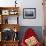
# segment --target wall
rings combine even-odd
[[[20,20],[20,25],[25,26],[43,26],[43,19],[44,15],[43,17],[43,11],[42,0],[26,0],[22,2],[21,0],[22,4],[21,2],[21,6],[20,11],[21,9],[20,14],[20,18],[21,22]],[[36,19],[23,19],[23,15],[22,17],[23,13],[23,8],[36,8]],[[26,3],[25,4],[25,2],[26,2]]]
[[[20,7],[19,12],[20,17],[19,18],[19,22],[20,26],[43,26],[44,22],[43,24],[43,16],[44,18],[43,13],[43,8],[42,4],[43,0],[17,0],[17,2],[18,4],[16,5]],[[36,8],[36,19],[23,19],[23,8]],[[9,6],[7,7],[11,6],[15,6],[15,5],[14,1],[16,0],[8,0],[10,1],[6,0],[0,0],[0,6],[4,7],[5,5],[5,7]]]

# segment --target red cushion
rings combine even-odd
[[[22,39],[22,43],[21,41],[22,46],[26,46],[25,39],[29,39],[27,38],[34,36],[36,37],[37,36],[35,32],[34,32],[32,28],[28,28],[25,33],[23,38]]]

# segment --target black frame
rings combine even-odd
[[[36,17],[36,8],[23,8],[23,18],[26,19],[35,19]]]

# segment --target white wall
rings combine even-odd
[[[19,13],[20,16],[19,19],[19,24],[22,26],[43,26],[43,16],[44,18],[43,13],[43,9],[42,2],[44,1],[40,0],[17,0],[18,4],[19,5],[16,5],[20,7],[19,11],[20,15]],[[36,19],[23,19],[23,8],[36,8]],[[16,0],[8,0],[10,1],[6,0],[0,0],[0,6],[4,7],[5,6],[15,6],[15,5],[14,1]]]
[[[20,22],[21,24],[19,25],[26,26],[24,25],[29,26],[43,26],[43,19],[44,15],[43,17],[43,11],[42,0],[25,0],[22,2],[21,0],[22,4],[21,2],[21,9],[20,7],[21,12],[19,13],[21,13],[20,18],[21,21]],[[23,8],[36,8],[36,19],[23,19],[23,15],[22,17],[23,13]]]

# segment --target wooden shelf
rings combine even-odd
[[[2,43],[2,40],[0,45],[7,46],[18,46],[18,42],[20,41],[4,41],[6,42],[3,41]]]
[[[19,9],[19,7],[0,7],[0,14],[2,14],[3,15],[2,13],[3,10],[6,13],[7,12],[7,15],[18,15],[18,9]],[[4,15],[6,15],[5,13]],[[11,12],[13,12],[11,13]],[[17,12],[17,13],[16,12]],[[11,13],[11,14],[10,14]],[[13,13],[13,14],[12,14]]]
[[[11,42],[9,43],[15,42],[19,42],[19,40],[14,40],[16,41],[9,40],[11,41],[3,41],[4,42],[6,43]],[[1,41],[1,42],[2,42],[2,41]]]
[[[17,24],[0,24],[1,31],[6,28],[10,28],[11,29],[14,31],[14,29],[16,29],[18,33],[19,29],[19,25]]]
[[[18,10],[20,8],[18,7],[0,7],[0,10],[8,10],[6,9],[10,10],[14,9]]]
[[[0,20],[1,20],[1,24],[0,24],[0,32],[3,33],[3,31],[4,29],[12,29],[10,31],[14,31],[14,33],[12,35],[14,34],[14,36],[13,39],[10,39],[9,41],[6,41],[4,39],[2,39],[3,37],[2,37],[2,34],[1,34],[1,41],[0,41],[0,46],[18,46],[18,42],[20,41],[17,39],[17,41],[16,41],[16,38],[15,41],[13,41],[14,38],[15,37],[15,33],[18,33],[19,30],[21,28],[19,27],[18,17],[19,17],[19,13],[18,13],[19,7],[0,7]],[[17,23],[16,24],[10,24],[8,23],[8,18],[7,18],[8,16],[13,16],[16,17]],[[17,34],[16,35],[17,38],[18,38]],[[17,17],[16,16],[17,16]],[[6,18],[6,19],[5,18]],[[16,21],[15,22],[16,22]],[[4,34],[3,34],[4,35]],[[8,34],[7,35],[8,35]],[[11,38],[12,38],[12,37]]]

